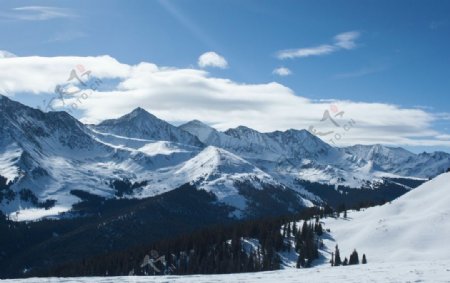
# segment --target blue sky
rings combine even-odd
[[[0,48],[21,57],[34,55],[42,57],[69,56],[81,57],[107,55],[121,63],[133,66],[143,62],[180,69],[205,69],[209,78],[227,79],[239,85],[259,85],[274,82],[288,88],[297,96],[313,101],[330,100],[392,105],[401,109],[420,109],[433,116],[433,121],[420,120],[422,133],[419,137],[408,137],[425,141],[420,143],[402,141],[408,134],[391,143],[407,147],[415,151],[439,149],[448,151],[450,142],[449,106],[450,102],[450,55],[450,1],[444,1],[219,1],[194,1],[1,1],[0,6],[0,35],[2,39]],[[227,63],[226,68],[198,67],[198,57],[208,51],[218,53]],[[42,99],[35,94],[50,95],[38,91],[31,95],[34,90],[18,90],[4,88],[6,92],[32,106]],[[329,47],[323,54],[281,59],[280,52],[309,49],[317,51],[317,47]],[[184,117],[173,117],[153,103],[148,109],[173,122],[182,122]],[[220,128],[234,125],[224,123],[209,113],[200,118]],[[348,45],[340,45],[337,35],[354,33]],[[281,76],[274,73],[275,68],[289,69],[290,75]],[[381,132],[361,142],[372,141],[386,143],[384,139],[376,140]],[[435,139],[436,134],[440,136],[440,142],[426,144],[426,140]],[[82,116],[93,109],[84,108],[76,114]],[[352,107],[341,106],[350,117]],[[239,114],[236,123],[245,123],[243,116]],[[379,122],[374,128],[384,125],[402,127]],[[399,113],[398,119],[410,119]],[[320,121],[322,111],[317,114]],[[365,135],[361,130],[357,136]],[[416,123],[412,117],[410,123]]]

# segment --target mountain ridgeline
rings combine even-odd
[[[305,130],[292,130],[264,133],[242,126],[221,132],[197,120],[176,127],[139,108],[117,119],[106,120],[96,125],[84,125],[65,112],[42,112],[1,96],[0,101],[0,132],[0,174],[9,186],[2,189],[0,209],[6,214],[21,220],[29,219],[23,210],[39,207],[40,202],[54,205],[41,212],[42,216],[54,216],[61,212],[70,213],[72,206],[82,200],[70,192],[81,191],[107,199],[114,198],[142,199],[166,193],[188,183],[213,195],[219,203],[231,207],[230,217],[241,218],[260,216],[283,206],[285,211],[295,212],[302,208],[325,203],[336,205],[345,204],[355,206],[362,202],[373,202],[388,201],[415,187],[425,180],[445,171],[450,165],[450,155],[443,152],[414,154],[401,148],[393,148],[380,145],[360,145],[343,148],[333,147]]]

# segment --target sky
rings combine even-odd
[[[65,110],[87,124],[123,115],[140,106],[159,117],[177,125],[193,119],[198,119],[221,130],[242,125],[264,132],[293,128],[310,130],[328,143],[338,146],[378,143],[404,147],[415,152],[438,150],[450,151],[450,36],[450,1],[383,1],[345,0],[341,1],[195,0],[157,0],[151,1],[1,1],[0,9],[0,92],[25,104],[45,110]]]

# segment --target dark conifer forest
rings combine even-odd
[[[319,255],[319,236],[323,233],[321,225],[315,220],[314,215],[318,215],[324,211],[313,208],[304,211],[297,216],[283,217],[247,221],[239,223],[209,228],[186,235],[124,250],[71,262],[52,268],[40,270],[29,274],[35,276],[85,276],[124,275],[203,274],[213,274],[275,270],[280,268],[279,252],[290,250],[290,243],[285,240],[291,237],[295,238],[295,249],[299,254],[298,267],[310,267]],[[255,239],[259,245],[247,250],[243,245],[244,239]],[[302,219],[313,219],[304,222],[302,227],[294,228],[294,222]],[[285,223],[289,223],[289,232]]]
[[[80,191],[71,192],[84,200],[73,208],[78,218],[68,214],[66,219],[46,220],[35,222],[17,222],[9,220],[4,214],[0,215],[0,242],[7,243],[0,257],[0,277],[95,276],[103,276],[185,274],[218,274],[275,270],[281,268],[280,252],[295,252],[297,268],[311,268],[320,257],[320,251],[323,247],[322,237],[327,233],[322,226],[320,218],[346,216],[346,207],[344,203],[336,210],[329,206],[304,209],[298,212],[285,215],[258,217],[248,220],[230,220],[228,207],[218,207],[210,195],[189,185],[181,186],[176,194],[172,192],[153,198],[141,200],[108,200]],[[355,250],[348,260],[341,260],[337,245],[332,262],[335,266],[360,263]],[[33,198],[25,191],[23,197]],[[8,188],[6,184],[2,184],[3,191]],[[363,263],[367,262],[364,254]]]

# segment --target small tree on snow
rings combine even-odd
[[[367,260],[365,254],[363,254],[362,260],[362,264],[367,264]]]
[[[357,252],[356,249],[355,249],[350,256],[349,261],[349,265],[352,265],[359,264],[359,257]]]
[[[348,264],[348,258],[347,260],[346,256],[343,262],[343,266],[347,266]]]
[[[339,245],[336,245],[335,252],[335,254],[334,265],[337,266],[341,265],[342,263],[340,256],[340,252],[338,246]]]

